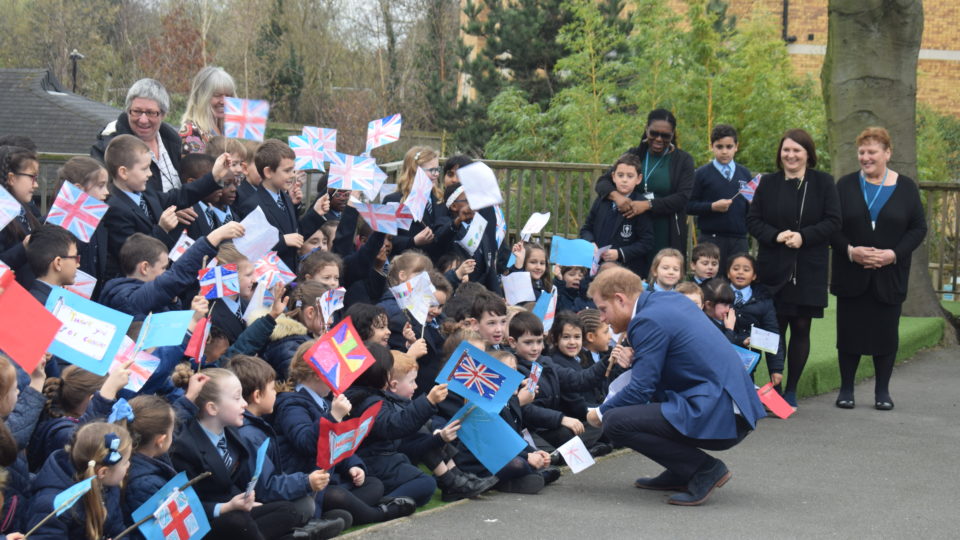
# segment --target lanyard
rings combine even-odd
[[[656,170],[668,152],[666,151],[658,158],[653,167],[648,170],[649,164],[649,150],[645,153],[644,162],[644,169],[642,183],[643,181],[643,191],[646,192],[647,191],[646,186],[649,178]]]
[[[867,196],[866,182],[864,173],[860,171],[860,178],[865,202],[867,205],[868,213],[872,211],[872,207],[875,203],[881,193],[886,181],[889,169],[886,169],[883,179],[879,186],[877,186],[877,190],[872,199],[868,201]]]

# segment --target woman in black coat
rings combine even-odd
[[[663,248],[670,247],[685,253],[687,233],[686,216],[686,206],[694,185],[694,162],[692,156],[674,145],[677,120],[669,110],[655,109],[648,114],[646,128],[639,146],[628,149],[626,153],[634,154],[643,162],[642,181],[636,189],[644,197],[634,200],[617,192],[612,181],[611,169],[598,179],[595,189],[600,199],[608,199],[616,203],[619,211],[628,219],[649,211],[653,223],[654,243],[647,258],[651,260],[653,256]],[[649,262],[639,265],[645,269],[649,267]]]
[[[747,217],[748,231],[758,240],[758,281],[773,293],[780,334],[780,348],[786,345],[786,332],[791,331],[787,347],[787,383],[782,396],[791,405],[796,407],[796,388],[809,355],[811,322],[813,318],[822,318],[827,302],[828,250],[830,237],[840,229],[841,222],[839,201],[832,175],[811,168],[817,163],[815,146],[809,134],[801,129],[790,129],[781,138],[776,161],[778,172],[762,176]]]
[[[898,328],[902,302],[906,299],[912,251],[922,243],[927,229],[918,188],[913,180],[887,168],[893,147],[886,129],[873,127],[865,129],[856,140],[861,171],[842,176],[837,185],[843,220],[843,228],[832,236],[833,254],[831,293],[837,296],[837,344],[841,382],[841,388],[835,405],[841,408],[854,408],[854,379],[861,355],[873,355],[875,369],[875,409],[890,410],[894,407],[888,388],[898,347]]]

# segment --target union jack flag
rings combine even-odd
[[[205,269],[201,269],[198,273],[198,277],[201,288],[199,293],[209,300],[239,293],[239,282],[236,264],[229,264]]]
[[[323,163],[324,159],[323,150],[320,146],[318,141],[307,136],[288,136],[288,145],[294,150],[295,157],[294,170],[324,170]]]
[[[395,216],[398,224],[398,228],[409,230],[413,223],[414,217],[410,209],[404,204],[399,204],[396,208],[396,212]],[[393,205],[398,203],[389,203]]]
[[[265,288],[271,288],[282,281],[285,285],[295,280],[296,276],[278,256],[278,254],[274,251],[269,252],[254,264],[254,277],[255,281],[265,283]]]
[[[531,365],[529,376],[529,381],[527,386],[527,390],[532,394],[536,394],[536,389],[539,383],[539,379],[543,369],[541,364],[534,361]]]
[[[224,121],[224,133],[226,137],[247,139],[259,141],[263,141],[270,106],[267,101],[242,99],[228,96],[225,100]]]
[[[332,189],[351,190],[361,189],[366,191],[372,189],[373,181],[376,176],[375,169],[380,170],[376,167],[374,158],[359,156],[355,156],[334,152],[330,159],[328,187]]]
[[[557,298],[555,286],[552,292],[543,292],[533,308],[532,313],[540,318],[543,324],[545,332],[548,332],[554,322],[557,303]]]
[[[496,220],[496,227],[495,236],[498,246],[501,246],[507,234],[507,222],[503,211],[500,205],[494,205]]]
[[[130,374],[128,382],[124,388],[128,389],[133,392],[139,392],[159,366],[160,362],[159,358],[146,352],[137,350],[137,344],[131,339],[125,336],[118,352],[115,356],[110,368],[110,372],[114,371],[131,359],[135,359],[134,363],[129,367]]]
[[[336,152],[337,129],[333,129],[310,126],[304,126],[302,132],[303,136],[316,141],[322,150],[325,161],[332,161],[331,155]]]
[[[15,199],[6,189],[0,187],[0,228],[4,228],[7,224],[18,216],[23,208],[20,202]]]
[[[318,301],[321,311],[323,315],[325,324],[329,323],[331,317],[335,312],[344,307],[345,287],[337,287],[339,288],[327,290]]]
[[[358,203],[354,205],[358,212],[373,230],[387,234],[397,235],[398,230],[397,209],[392,205],[387,205],[367,203]]]
[[[369,155],[372,149],[397,141],[400,135],[402,120],[401,114],[395,114],[387,117],[369,122],[367,133],[365,155]]]
[[[463,351],[451,375],[452,378],[460,382],[465,387],[486,399],[494,398],[505,380],[504,376],[494,371],[485,364],[474,360],[467,351]]]
[[[363,344],[361,337],[353,326],[349,316],[340,323],[316,341],[315,345],[308,351],[306,357],[310,365],[314,370],[328,385],[335,395],[339,395],[351,385],[356,378],[376,361]]]
[[[62,186],[56,199],[47,216],[47,222],[61,227],[71,232],[82,242],[89,242],[100,221],[108,210],[108,205],[91,197],[68,181],[65,181]]]
[[[740,185],[739,194],[743,196],[748,202],[752,202],[754,197],[755,191],[759,184],[761,179],[761,175],[757,174],[753,179],[748,182],[740,181]]]
[[[410,211],[416,221],[422,221],[426,206],[430,200],[433,184],[422,168],[418,167],[416,173],[411,189],[403,203]]]
[[[65,286],[66,289],[87,299],[91,299],[94,290],[98,279],[78,269],[76,275],[73,285]]]

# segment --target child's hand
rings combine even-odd
[[[239,222],[233,221],[227,223],[216,229],[207,235],[207,240],[215,247],[224,241],[239,238],[245,235],[244,227]]]
[[[528,454],[527,459],[528,463],[532,468],[536,469],[540,469],[544,467],[544,462],[543,458],[538,452],[532,452]]]
[[[523,269],[524,265],[525,255],[525,249],[522,241],[518,241],[517,243],[513,245],[511,249],[511,253],[515,256],[515,261],[514,266],[518,269]]]
[[[586,417],[589,424],[594,427],[598,428],[602,426],[602,421],[600,418],[597,408],[592,408],[588,410]]]
[[[732,203],[732,199],[720,199],[711,203],[711,210],[714,212],[723,213],[727,212],[729,208]]]
[[[449,443],[457,439],[457,433],[461,426],[461,420],[457,420],[449,423],[444,427],[435,431],[435,434],[438,434],[444,442]]]
[[[176,211],[177,218],[179,224],[189,227],[196,220],[198,216],[195,210],[191,206],[190,208],[186,208]]]
[[[446,399],[448,394],[448,386],[445,382],[444,384],[435,385],[430,391],[427,396],[427,400],[433,405],[435,406]]]
[[[344,394],[340,394],[332,400],[331,410],[331,414],[336,421],[340,422],[343,418],[349,414],[352,409],[352,404]]]
[[[416,339],[408,348],[407,353],[415,359],[419,359],[427,354],[428,350],[426,342],[424,339]]]
[[[724,317],[724,326],[729,330],[734,330],[736,323],[736,311],[731,307]]]
[[[255,492],[251,492],[249,498],[246,494],[246,492],[240,492],[229,501],[221,506],[221,514],[222,514],[232,511],[237,511],[250,512],[255,507],[261,504],[255,502]]]
[[[108,400],[115,400],[118,392],[128,383],[131,370],[129,369],[135,361],[133,359],[125,362],[117,369],[110,373],[104,382],[100,390],[101,397]]]
[[[617,261],[619,257],[619,249],[609,249],[603,253],[601,257],[604,262],[610,262]]]
[[[190,378],[188,382],[188,386],[185,392],[185,396],[190,402],[195,402],[202,388],[206,382],[210,380],[210,376],[200,373],[195,373]]]
[[[330,476],[327,471],[320,469],[312,472],[308,475],[308,479],[311,490],[315,492],[323,490],[329,483]]]
[[[548,466],[550,465],[552,460],[551,459],[550,454],[542,450],[536,450],[534,453],[538,454],[542,457],[544,462],[544,466]]]
[[[527,386],[530,380],[525,378],[517,394],[519,403],[521,407],[525,406],[533,402],[535,397],[535,394],[528,391]],[[538,388],[534,391],[539,392],[539,385]]]
[[[192,318],[193,322],[197,322],[208,314],[209,310],[209,302],[203,295],[195,295],[191,302],[191,308],[194,312]]]
[[[7,535],[5,536],[6,540],[24,540],[27,538],[23,533],[15,532]]]
[[[558,264],[554,264],[552,269],[553,273],[553,276],[557,278],[562,278],[562,273],[561,266]]]
[[[561,425],[572,431],[574,435],[580,435],[584,433],[584,427],[581,421],[575,418],[571,417],[564,416],[561,422]]]
[[[29,386],[37,391],[42,393],[43,386],[46,380],[45,367],[46,364],[52,356],[50,353],[45,353],[40,361],[35,368],[30,374],[30,381]]]
[[[411,343],[416,341],[417,337],[412,328],[411,323],[407,322],[403,325],[402,334],[407,343]]]
[[[312,209],[318,214],[322,216],[329,212],[330,208],[330,201],[329,194],[325,193],[317,199]]]
[[[414,244],[417,246],[420,246],[432,243],[434,240],[434,233],[430,227],[424,227],[424,229],[418,233],[413,237]]]
[[[283,235],[283,240],[286,246],[291,247],[298,248],[302,247],[304,240],[302,235],[298,233],[291,233]]]
[[[476,265],[476,261],[473,259],[467,259],[456,269],[455,273],[457,277],[462,282],[466,282],[470,274],[474,272]]]
[[[359,467],[351,467],[348,472],[355,486],[359,487],[364,484],[365,478],[365,474],[363,470]]]
[[[176,213],[176,206],[170,206],[163,211],[159,219],[158,224],[164,231],[168,233],[175,228],[180,223]]]
[[[780,384],[783,378],[783,374],[781,373],[772,373],[770,377],[771,381],[772,382],[774,386],[776,386]]]
[[[212,168],[212,174],[215,180],[222,185],[224,180],[229,179],[234,177],[234,173],[231,168],[232,162],[229,154],[225,152],[218,156]]]
[[[276,284],[272,291],[274,301],[271,306],[270,316],[274,319],[276,319],[283,314],[285,308],[289,301],[289,297],[283,296],[285,287],[282,281]]]

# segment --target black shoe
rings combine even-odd
[[[490,490],[499,482],[499,478],[495,477],[496,476],[481,477],[466,471],[460,470],[461,474],[466,477],[471,484],[484,492]]]
[[[852,398],[842,398],[838,397],[835,403],[836,407],[844,409],[855,409],[855,400]]]
[[[638,488],[643,489],[666,491],[686,491],[687,482],[678,475],[668,470],[666,470],[656,477],[648,478],[639,478],[635,480],[634,486]]]
[[[293,534],[293,538],[305,540],[326,540],[334,537],[338,535],[345,529],[343,520],[339,518],[334,519],[313,519],[303,526],[296,529]]]
[[[436,477],[438,486],[441,490],[441,500],[445,502],[451,502],[466,498],[472,498],[487,490],[498,482],[495,478],[492,482],[488,481],[476,485],[470,478],[463,474],[457,469],[450,469],[443,475]]]
[[[545,485],[545,479],[540,473],[532,473],[527,475],[507,481],[501,482],[497,485],[497,489],[502,492],[526,494],[535,494],[542,490]]]
[[[558,480],[561,476],[561,472],[559,468],[554,466],[549,466],[545,468],[539,471],[544,480],[546,486]]]
[[[894,404],[890,398],[884,398],[886,399],[875,401],[875,409],[883,411],[888,411],[894,409]]]
[[[324,511],[321,517],[328,520],[339,519],[344,522],[344,530],[350,529],[353,525],[353,517],[351,513],[342,509],[333,509]]]
[[[612,453],[612,447],[605,443],[598,443],[589,449],[590,455],[595,458],[603,456]]]
[[[562,455],[559,451],[555,451],[549,454],[550,458],[550,464],[554,466],[563,466],[566,464],[564,459]]]
[[[412,498],[406,497],[395,497],[387,499],[387,502],[381,504],[377,507],[384,513],[384,521],[390,520],[411,515],[416,511],[416,503]]]
[[[675,494],[668,499],[669,504],[688,506],[695,506],[703,504],[715,488],[721,487],[731,478],[732,474],[721,460],[713,458],[712,462],[698,470],[687,484],[687,492]]]

